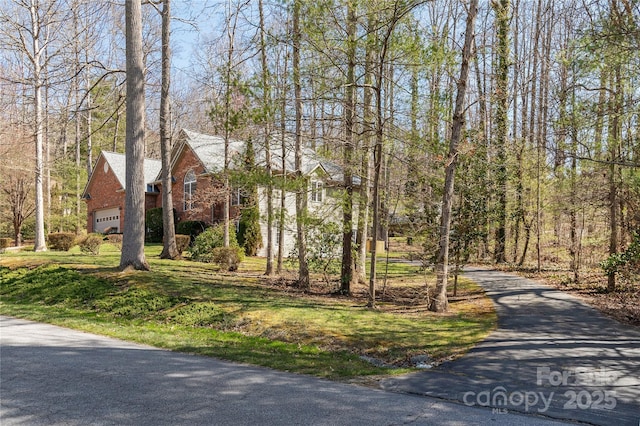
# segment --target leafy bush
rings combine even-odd
[[[107,242],[108,242],[119,250],[122,248],[123,234],[109,234],[105,237]]]
[[[81,239],[78,244],[80,245],[81,252],[94,255],[98,255],[100,250],[100,246],[102,245],[103,241],[103,236],[99,234],[89,234]]]
[[[259,224],[260,216],[259,210],[257,206],[252,206],[243,209],[240,217],[238,233],[238,241],[240,246],[244,248],[244,253],[248,256],[255,256],[258,250],[262,245],[262,237]]]
[[[199,235],[196,238],[189,250],[190,251],[192,260],[209,263],[214,262],[213,255],[213,250],[224,246],[224,225],[221,224],[207,229]],[[229,234],[230,246],[239,247],[233,227],[230,227]]]
[[[599,264],[606,274],[621,274],[626,278],[640,274],[640,232],[635,232],[631,243],[625,251],[611,255],[604,261]]]
[[[206,230],[208,226],[205,222],[201,221],[182,221],[177,224],[176,230],[176,234],[190,235],[191,242],[194,242],[196,237]]]
[[[315,272],[321,272],[326,275],[340,272],[340,265],[337,261],[340,255],[340,251],[342,240],[342,231],[340,225],[334,222],[322,222],[314,219],[308,223],[307,246],[307,260],[310,271]],[[296,263],[298,256],[298,251],[296,243],[289,255],[289,259]]]
[[[145,237],[147,242],[157,243],[162,241],[163,233],[163,210],[161,207],[147,209],[145,217],[146,221],[145,220],[146,233]]]
[[[212,254],[212,261],[219,266],[221,270],[230,271],[237,271],[239,265],[242,261],[244,256],[244,251],[240,246],[234,245],[236,246],[222,247],[218,247],[213,249]]]
[[[64,251],[69,251],[76,243],[76,236],[74,233],[62,232],[57,233],[52,233],[47,236],[49,248],[53,250]]]
[[[177,249],[179,254],[181,255],[189,246],[191,242],[191,238],[189,235],[177,234],[175,236]]]

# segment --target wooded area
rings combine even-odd
[[[301,171],[301,150],[307,145],[342,167],[342,261],[340,291],[347,295],[355,282],[369,283],[369,306],[376,306],[376,243],[367,264],[366,240],[387,241],[392,234],[419,246],[424,263],[439,263],[439,289],[445,299],[432,304],[432,310],[446,310],[447,264],[477,261],[571,270],[573,281],[579,281],[583,272],[597,268],[606,273],[610,292],[623,282],[637,285],[640,262],[640,53],[640,2],[636,0],[495,0],[488,2],[453,0],[329,0],[162,2],[142,4],[138,64],[124,52],[131,42],[123,4],[97,0],[0,0],[0,215],[0,237],[35,240],[35,251],[46,250],[46,232],[84,232],[87,212],[80,196],[100,150],[127,152],[131,171],[142,156],[161,158],[168,165],[171,139],[183,127],[249,142],[261,135],[292,135],[296,142],[296,170]],[[297,212],[299,284],[309,286],[309,228],[315,226],[306,213],[306,184],[294,183],[298,189]],[[269,230],[267,274],[279,273],[286,253],[276,252],[276,233]],[[125,229],[122,265],[145,266],[144,258],[123,258],[142,242]],[[198,35],[190,57],[176,65],[169,52],[187,51],[185,28]],[[270,192],[268,221],[283,227],[282,203],[272,202]],[[292,183],[268,170],[264,177],[271,192]],[[229,226],[229,161],[225,154],[226,222]],[[175,258],[175,237],[166,233],[164,257]],[[143,74],[133,96],[132,65]],[[126,209],[143,209],[139,202]]]

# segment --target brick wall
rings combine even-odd
[[[102,156],[95,169],[93,177],[86,192],[90,195],[91,199],[84,199],[87,203],[87,230],[89,233],[93,232],[93,216],[95,211],[107,208],[119,207],[121,212],[120,217],[120,229],[123,229],[124,223],[124,205],[125,195],[120,183],[109,166],[105,173],[104,166],[105,160]]]
[[[177,212],[178,222],[185,220],[199,220],[209,223],[223,221],[223,205],[220,200],[221,194],[221,185],[215,185],[210,176],[201,176],[205,171],[203,165],[190,148],[186,146],[175,163],[172,175],[175,180],[172,193],[173,205]],[[87,232],[93,232],[94,211],[116,207],[120,208],[120,230],[124,228],[124,216],[125,194],[118,180],[110,168],[104,173],[105,158],[101,157],[95,169],[93,178],[87,190],[91,197],[87,201]],[[197,176],[196,193],[196,208],[187,211],[184,210],[184,176],[192,169]],[[162,207],[162,194],[147,194],[145,196],[145,209],[156,207]],[[240,212],[238,206],[232,206],[230,213],[232,220],[238,216]],[[161,193],[163,189],[158,185]]]
[[[178,221],[191,220],[199,220],[211,223],[211,211],[210,204],[203,201],[201,195],[214,191],[210,178],[201,176],[205,171],[201,162],[189,147],[186,146],[175,163],[172,175],[175,179],[173,186],[173,205],[177,212]],[[184,211],[184,183],[185,175],[192,169],[197,176],[196,191],[196,209]]]

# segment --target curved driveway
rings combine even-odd
[[[423,397],[388,392],[221,361],[215,359],[172,352],[57,327],[0,316],[0,422],[1,426],[18,425],[314,425],[318,424],[335,425],[533,425],[559,424],[538,417],[494,414],[491,410],[466,406]]]
[[[483,286],[494,302],[499,319],[498,328],[483,342],[459,359],[443,364],[432,370],[386,379],[380,384],[383,389],[460,401],[465,405],[495,407],[497,412],[523,412],[539,414],[554,418],[575,420],[601,425],[640,426],[640,330],[617,322],[604,316],[576,297],[530,280],[494,271],[471,268],[465,272],[465,276]]]

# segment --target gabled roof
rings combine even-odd
[[[117,179],[121,187],[116,189],[126,189],[126,158],[125,154],[115,153],[114,152],[102,151],[95,164],[84,191],[82,196],[84,196],[96,173],[96,165],[100,162],[100,158],[103,158]],[[161,172],[162,165],[160,160],[151,159],[145,158],[143,163],[145,184],[151,183],[155,181],[155,177]]]
[[[224,167],[224,141],[222,137],[206,135],[184,129],[180,133],[181,143],[175,152],[174,162],[185,146],[189,146],[201,162],[207,173],[214,173],[222,171]],[[331,181],[343,181],[343,169],[338,165],[322,158],[313,150],[309,148],[303,148],[302,173],[308,176],[321,168]],[[279,132],[270,135],[270,145],[272,169],[282,171],[282,136]],[[289,135],[284,135],[285,153],[285,167],[286,173],[295,173],[295,140]],[[230,140],[229,152],[231,169],[235,166],[234,160],[241,160],[244,156],[247,143],[235,140]],[[254,142],[255,157],[256,165],[264,167],[266,163],[263,136],[259,136]],[[354,176],[354,184],[360,185],[360,178]]]
[[[103,151],[101,155],[105,158],[113,172],[116,176],[123,189],[126,189],[126,158],[125,154]],[[143,164],[143,171],[145,184],[154,182],[157,175],[161,172],[162,164],[160,160],[145,158]]]
[[[203,165],[207,173],[216,173],[224,170],[224,155],[225,145],[224,138],[217,136],[206,135],[183,129],[183,140],[193,151]],[[244,153],[245,143],[235,140],[229,140],[229,154],[231,159]]]
[[[124,154],[114,153],[115,152],[102,151],[101,155],[109,165],[110,168],[118,180],[123,190],[126,186],[126,157]],[[95,167],[92,173],[92,175],[95,171]]]

